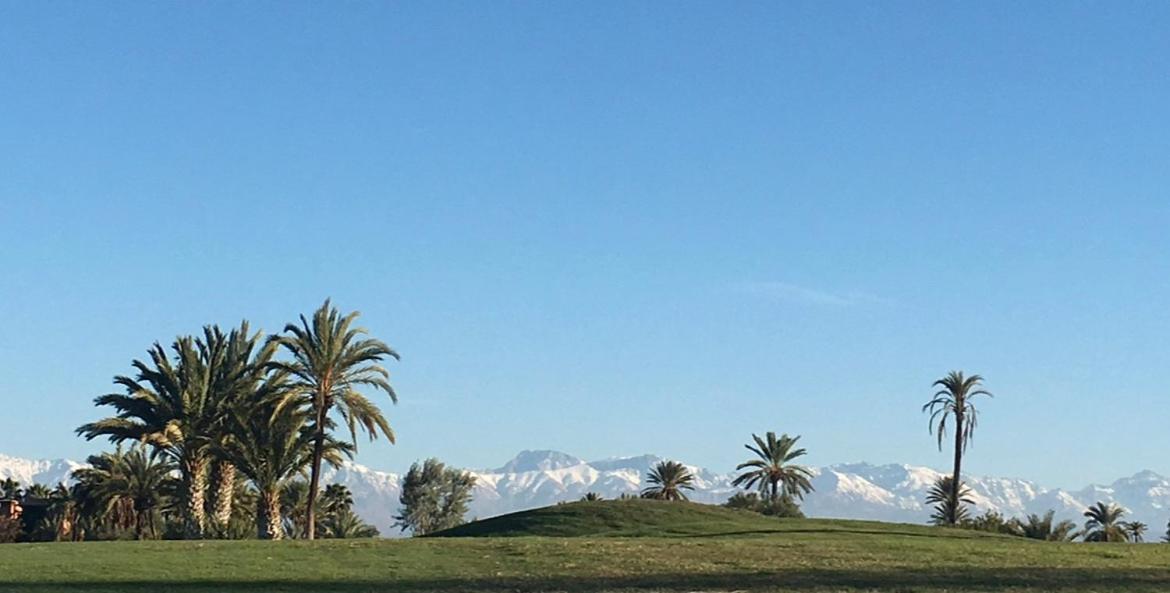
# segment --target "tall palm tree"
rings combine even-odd
[[[308,426],[310,411],[295,406],[279,407],[279,399],[286,387],[283,375],[276,374],[251,395],[252,400],[242,400],[238,409],[231,414],[228,426],[232,436],[216,445],[216,454],[249,479],[257,491],[256,520],[257,536],[261,539],[280,539],[284,537],[281,491],[293,477],[300,474],[310,463],[314,435]],[[340,455],[349,453],[349,447],[328,437],[324,457],[326,462],[334,465],[340,462]]]
[[[1132,521],[1125,524],[1125,529],[1131,542],[1136,543],[1142,543],[1144,534],[1148,529],[1147,525],[1141,522],[1136,521]]]
[[[812,472],[805,467],[790,462],[806,454],[806,450],[802,448],[794,448],[801,436],[791,437],[784,433],[778,440],[774,432],[768,431],[763,439],[756,435],[751,435],[756,444],[744,446],[758,457],[737,465],[736,471],[748,469],[733,480],[732,486],[744,485],[745,490],[757,486],[761,494],[769,497],[775,503],[782,496],[791,498],[802,499],[804,495],[813,491],[811,483]]]
[[[954,487],[955,482],[951,476],[942,476],[936,480],[925,499],[927,503],[936,505],[930,521],[936,525],[956,525],[968,519],[969,513],[966,505],[971,505],[975,502],[970,498],[971,490],[960,482],[957,493]]]
[[[276,351],[276,344],[263,341],[261,332],[250,333],[247,320],[243,320],[240,325],[225,336],[218,326],[211,326],[212,336],[207,339],[223,346],[214,350],[217,359],[209,367],[213,372],[211,390],[215,407],[213,433],[209,437],[213,445],[212,454],[222,449],[222,445],[232,434],[230,423],[233,413],[246,406],[256,398],[256,391],[261,388],[268,372],[268,366]],[[225,531],[232,514],[232,508],[234,500],[236,467],[220,455],[213,455],[211,499],[208,509],[217,532]]]
[[[1027,538],[1041,540],[1067,542],[1073,540],[1080,535],[1076,530],[1076,525],[1072,521],[1066,520],[1054,522],[1055,511],[1050,510],[1042,516],[1035,514],[1030,514],[1023,520],[1018,522],[1020,535]]]
[[[1117,505],[1098,502],[1086,510],[1083,514],[1087,519],[1084,532],[1084,542],[1122,542],[1128,539],[1125,523],[1120,520],[1125,515],[1125,510]]]
[[[171,346],[174,360],[158,342],[148,352],[149,362],[136,360],[131,364],[137,371],[135,377],[119,376],[113,381],[124,388],[125,393],[114,393],[98,397],[94,404],[114,407],[117,415],[80,426],[76,432],[90,440],[104,435],[117,444],[129,440],[147,443],[178,466],[182,484],[181,498],[184,535],[188,538],[201,538],[206,528],[205,492],[209,462],[208,452],[220,412],[212,379],[218,371],[214,367],[221,359],[225,340],[208,326],[200,340],[187,336],[177,338]]]
[[[396,404],[397,397],[389,382],[389,374],[381,363],[387,358],[399,359],[399,355],[382,341],[367,337],[366,329],[354,326],[358,311],[342,316],[327,299],[310,320],[301,315],[299,324],[288,324],[278,342],[293,357],[290,362],[272,362],[273,368],[289,374],[295,388],[282,405],[299,405],[311,411],[310,426],[314,436],[307,503],[306,539],[315,538],[315,505],[318,493],[321,467],[331,426],[329,416],[335,408],[349,431],[352,443],[356,446],[356,434],[358,425],[374,440],[380,431],[393,444],[394,434],[378,406],[357,391],[360,386],[385,391]]]
[[[652,485],[643,490],[641,494],[643,498],[672,501],[689,500],[682,490],[694,490],[694,476],[683,464],[673,461],[661,461],[647,474],[647,481]]]
[[[212,327],[219,341],[224,343],[218,364],[214,365],[215,373],[212,388],[217,409],[214,414],[216,422],[211,437],[215,462],[210,510],[217,530],[224,531],[233,513],[233,500],[237,467],[223,454],[239,427],[234,421],[241,410],[271,416],[272,405],[263,410],[255,409],[258,404],[281,393],[286,384],[283,378],[275,383],[269,384],[270,365],[278,347],[275,340],[263,340],[261,332],[251,333],[246,320],[224,337],[218,328]]]
[[[983,378],[979,375],[965,376],[962,371],[953,371],[932,384],[939,389],[928,403],[923,406],[923,412],[930,412],[930,431],[937,434],[938,446],[941,451],[946,432],[948,419],[954,418],[954,457],[952,483],[961,483],[961,468],[962,458],[977,426],[977,411],[972,400],[977,396],[984,395],[991,397],[992,394],[981,388]],[[952,499],[948,508],[956,514],[962,508],[959,502],[960,491],[956,490],[951,493]],[[956,525],[960,519],[957,514],[946,517],[948,524]]]

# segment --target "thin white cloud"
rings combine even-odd
[[[880,303],[885,301],[875,296],[859,293],[839,293],[810,288],[789,283],[776,281],[737,282],[733,288],[738,292],[764,298],[800,304],[839,307],[850,307],[859,305]]]

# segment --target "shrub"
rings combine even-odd
[[[781,496],[774,500],[768,499],[761,499],[757,493],[740,493],[731,496],[723,506],[728,508],[746,510],[759,513],[768,516],[783,518],[805,518],[799,506],[791,497]]]
[[[7,517],[0,517],[0,543],[12,543],[18,540],[21,533],[21,520]]]

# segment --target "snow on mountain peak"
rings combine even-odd
[[[44,484],[50,486],[69,482],[73,471],[85,465],[66,459],[42,460],[29,460],[0,454],[0,480],[7,479],[12,479],[25,485],[36,483]]]
[[[663,460],[661,457],[650,454],[630,457],[613,457],[601,460],[593,461],[587,463],[592,467],[600,471],[633,470],[644,473],[656,464]]]
[[[1116,487],[1120,485],[1143,484],[1155,484],[1160,485],[1169,483],[1167,478],[1151,470],[1146,469],[1139,472],[1130,477],[1117,480],[1113,485]]]
[[[551,450],[524,450],[503,466],[493,472],[506,474],[536,471],[544,471],[567,468],[585,464],[585,461],[579,458],[562,452]]]

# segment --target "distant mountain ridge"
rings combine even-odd
[[[607,499],[642,490],[646,471],[663,458],[651,454],[589,461],[559,451],[533,450],[523,451],[497,469],[469,470],[477,479],[469,518],[481,518],[578,499],[588,492],[597,492]],[[806,497],[802,507],[808,516],[925,523],[931,511],[923,501],[930,486],[943,473],[926,467],[896,464],[849,463],[813,468],[815,492]],[[1149,524],[1152,534],[1161,534],[1170,517],[1170,479],[1148,470],[1106,485],[1091,485],[1079,490],[1048,489],[1024,479],[965,476],[979,512],[993,509],[1009,517],[1055,510],[1059,518],[1071,519],[1081,525],[1083,509],[1097,501],[1115,502],[1130,511],[1127,518]],[[356,511],[387,535],[396,534],[393,516],[398,511],[401,476],[350,462],[335,470],[326,470],[323,481],[344,483],[354,494]],[[67,480],[70,472],[84,465],[70,460],[30,460],[0,455],[0,480],[9,477],[20,481],[53,484]],[[696,476],[696,489],[689,497],[697,502],[721,503],[738,490],[731,485],[734,473],[719,473],[690,465]]]
[[[65,459],[43,460],[32,460],[8,456],[0,453],[0,480],[13,479],[25,485],[32,483],[39,483],[49,485],[54,485],[68,481],[71,473],[75,470],[86,466],[86,464]]]

